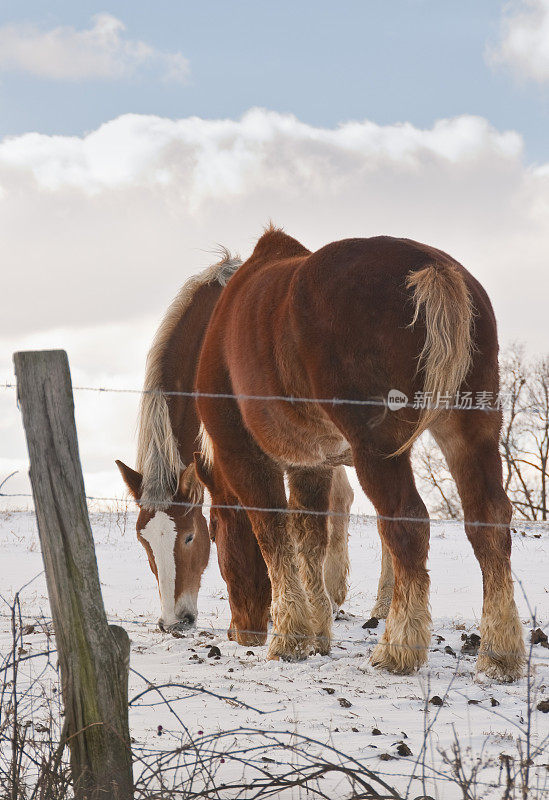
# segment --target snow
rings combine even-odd
[[[428,665],[412,676],[394,676],[371,668],[368,658],[383,629],[383,622],[374,631],[361,628],[374,603],[380,559],[379,539],[373,523],[352,523],[350,542],[352,570],[345,617],[334,622],[334,644],[330,656],[315,656],[302,663],[266,662],[266,647],[244,648],[226,639],[229,614],[226,589],[218,570],[215,548],[202,582],[197,628],[180,639],[158,631],[159,600],[156,583],[135,533],[135,514],[121,512],[91,514],[103,596],[109,620],[124,625],[132,640],[131,667],[157,685],[172,682],[202,687],[220,695],[247,703],[249,708],[207,694],[167,690],[170,697],[183,696],[174,705],[193,737],[239,728],[294,732],[325,742],[368,765],[404,793],[411,773],[421,777],[423,768],[415,763],[424,743],[425,727],[433,724],[426,742],[426,774],[429,779],[433,770],[449,771],[439,751],[450,751],[456,733],[466,761],[482,756],[485,765],[478,774],[481,798],[500,798],[503,792],[488,785],[500,775],[502,753],[517,757],[516,738],[524,735],[527,722],[527,678],[509,686],[475,678],[473,656],[461,655],[462,633],[478,632],[482,600],[481,575],[460,523],[432,523],[430,568],[433,636]],[[0,551],[2,555],[0,593],[7,602],[25,583],[35,578],[20,594],[26,624],[50,615],[34,515],[30,512],[1,512],[0,517]],[[527,642],[532,625],[531,611],[537,609],[536,626],[546,627],[549,586],[548,529],[519,526],[513,534],[513,558],[517,600]],[[149,693],[130,710],[130,732],[138,744],[153,748],[173,748],[178,724],[164,703],[157,706]],[[533,713],[531,717],[533,746],[539,745],[549,733],[549,716],[535,709],[538,701],[549,697],[549,650],[538,644],[532,648]],[[426,793],[449,800],[463,796],[457,786],[441,780],[412,783],[409,798]],[[0,619],[0,653],[6,654],[10,640],[10,620],[5,606]],[[534,783],[549,779],[546,751],[534,756]],[[35,633],[25,637],[25,650],[31,653],[44,649],[46,637],[38,626]],[[145,688],[142,678],[130,673],[130,698]],[[229,761],[220,763],[218,775],[230,774],[235,768]],[[404,741],[413,755],[399,756],[396,749]],[[426,702],[436,694],[445,700],[440,708]],[[207,657],[212,644],[220,648],[220,658]],[[393,760],[380,760],[382,754],[393,756]],[[371,734],[376,727],[382,735]]]

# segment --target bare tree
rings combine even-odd
[[[420,439],[414,453],[414,468],[420,484],[420,490],[429,509],[430,514],[436,517],[448,517],[457,520],[461,515],[461,504],[457,489],[441,451],[433,438],[429,433]]]
[[[500,362],[501,382],[501,401],[504,416],[501,439],[504,487],[513,505],[517,517],[529,520],[549,520],[549,355],[533,360],[527,360],[522,344],[513,344],[503,355]],[[441,452],[432,436],[424,436],[414,454],[414,464],[420,486],[432,515],[454,518],[461,516],[461,506],[456,488]]]
[[[549,516],[548,480],[549,456],[549,355],[529,362],[525,357],[524,350],[520,345],[514,345],[503,355],[501,367],[502,393],[505,403],[501,447],[504,466],[504,485],[518,516],[530,520],[547,520]]]

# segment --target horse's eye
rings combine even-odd
[[[193,541],[194,537],[194,534],[188,534],[185,540],[185,544],[189,544]]]

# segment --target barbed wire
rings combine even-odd
[[[512,529],[518,524],[526,524],[534,526],[549,526],[549,520],[522,520],[509,523],[498,523],[460,518],[440,518],[433,520],[428,517],[393,516],[340,512],[332,510],[323,511],[282,507],[278,508],[257,506],[194,503],[186,501],[147,500],[147,506],[161,508],[169,506],[182,507],[190,510],[199,507],[216,510],[242,511],[254,513],[300,514],[346,518],[355,521],[375,521],[380,520],[405,523],[460,522],[471,527],[502,527]],[[191,398],[230,399],[256,401],[282,401],[290,403],[336,405],[380,406],[388,409],[388,399],[316,398],[308,398],[279,395],[261,395],[201,392],[197,391],[166,391],[126,388],[104,387],[74,386],[72,391],[106,393],[155,394],[170,396],[181,396]],[[444,404],[440,410],[457,411],[466,411],[501,412],[501,407],[448,405]],[[399,404],[395,411],[405,407],[419,410],[438,408],[438,405],[419,406],[411,403]],[[88,501],[101,502],[120,502],[122,498],[87,496]],[[32,498],[31,493],[5,493],[0,490],[0,497],[11,497]],[[6,382],[0,387],[6,389],[16,389],[18,384]],[[540,411],[533,406],[527,410]]]
[[[417,411],[435,407],[450,411],[463,411],[467,410],[502,413],[502,406],[469,406],[444,404],[440,406],[434,404],[420,405],[408,402],[399,404],[397,408],[390,408],[388,400],[375,398],[364,399],[338,398],[307,398],[278,395],[256,395],[216,393],[145,390],[76,386],[73,391],[124,394],[157,394],[192,398],[227,399],[246,401],[277,401],[293,404],[376,406],[396,411],[402,408],[411,408]],[[499,527],[512,529],[520,525],[530,528],[549,526],[549,520],[522,520],[518,522],[502,523],[487,522],[478,520],[468,521],[462,518],[445,518],[432,520],[428,517],[394,516],[290,508],[286,507],[276,508],[269,507],[175,501],[160,501],[146,505],[184,507],[189,510],[197,508],[252,513],[268,513],[317,516],[341,517],[354,522],[378,521],[445,524],[454,522],[476,527]],[[375,636],[362,641],[357,639],[332,639],[332,645],[351,644],[368,647],[378,643]],[[248,733],[255,732],[263,735],[296,736],[296,732],[284,731],[265,732],[248,729]],[[86,496],[88,502],[120,502],[121,498]],[[251,631],[238,631],[251,635],[278,636],[274,631]],[[33,497],[32,493],[18,493],[8,494],[0,491],[0,497]],[[393,646],[422,651],[430,648],[394,643],[388,643]],[[144,620],[124,620],[115,618],[110,620],[143,626]],[[455,672],[466,654],[455,653]],[[549,661],[549,655],[535,653],[536,660]],[[207,633],[226,633],[226,629],[210,628]],[[166,688],[166,684],[157,686],[151,685],[151,691]],[[15,389],[17,385],[7,383],[0,388]],[[494,787],[492,783],[486,783],[476,780],[475,784]],[[223,697],[219,699],[240,702],[235,698]],[[494,656],[517,654],[497,652]],[[376,770],[377,775],[394,775]],[[213,692],[201,689],[204,693],[216,696]],[[535,405],[528,410],[540,411]],[[148,689],[133,699],[139,699]],[[372,756],[364,761],[371,761],[377,756]],[[187,691],[199,687],[185,687]],[[447,776],[443,776],[444,780],[454,780]],[[234,732],[223,732],[226,737]],[[421,778],[412,776],[413,781]],[[220,734],[215,734],[217,740]],[[315,740],[308,739],[316,744]]]
[[[286,395],[263,395],[240,393],[226,393],[204,392],[196,390],[190,391],[105,387],[73,386],[72,391],[123,394],[152,395],[183,397],[194,399],[204,398],[209,399],[232,399],[242,401],[273,401],[286,402],[290,404],[315,404],[332,406],[343,405],[382,407],[393,411],[397,411],[403,408],[409,408],[417,411],[436,409],[451,411],[476,411],[501,413],[504,408],[504,404],[490,405],[484,402],[476,405],[468,404],[472,398],[466,398],[466,404],[450,404],[450,400],[441,400],[449,396],[440,394],[436,404],[429,400],[398,403],[397,407],[391,409],[388,399],[377,397],[363,399],[334,397],[330,398],[305,397]],[[543,412],[546,410],[533,405],[522,407],[521,411]],[[1,389],[16,389],[18,384],[7,382],[0,384]],[[477,395],[484,394],[493,395],[493,392],[476,392]],[[420,392],[416,394],[424,395],[430,393]]]
[[[375,523],[379,520],[391,522],[437,524],[456,523],[474,527],[495,527],[513,530],[520,525],[527,527],[549,527],[549,520],[521,520],[508,523],[497,522],[471,521],[460,518],[445,517],[439,518],[404,516],[394,516],[356,512],[309,510],[301,508],[252,506],[236,504],[203,503],[171,500],[157,501],[147,500],[146,506],[155,508],[180,507],[190,510],[194,509],[223,510],[235,512],[272,513],[290,515],[302,515],[320,517],[330,517],[343,518],[356,523],[370,522]],[[86,500],[93,502],[108,502],[113,503],[127,502],[124,498],[93,496],[86,495]],[[33,499],[32,493],[8,493],[0,492],[0,498],[20,498]]]

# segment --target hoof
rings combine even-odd
[[[340,608],[335,616],[334,621],[344,620],[351,621],[355,619],[356,615],[346,611],[342,608]]]
[[[500,656],[494,652],[481,652],[478,657],[477,662],[477,672],[482,673],[492,680],[502,683],[511,683],[521,678],[524,674],[525,658],[523,653],[518,652],[515,654]]]
[[[379,669],[383,669],[395,674],[407,675],[416,671],[427,661],[427,650],[422,648],[410,648],[384,643],[383,641],[375,647],[370,659],[373,666]]]
[[[324,655],[329,655],[331,648],[331,641],[329,637],[323,636],[317,636],[315,644],[313,648],[313,654]]]
[[[305,660],[311,652],[311,638],[308,636],[279,635],[274,635],[271,640],[267,656],[268,660],[299,661]]]

